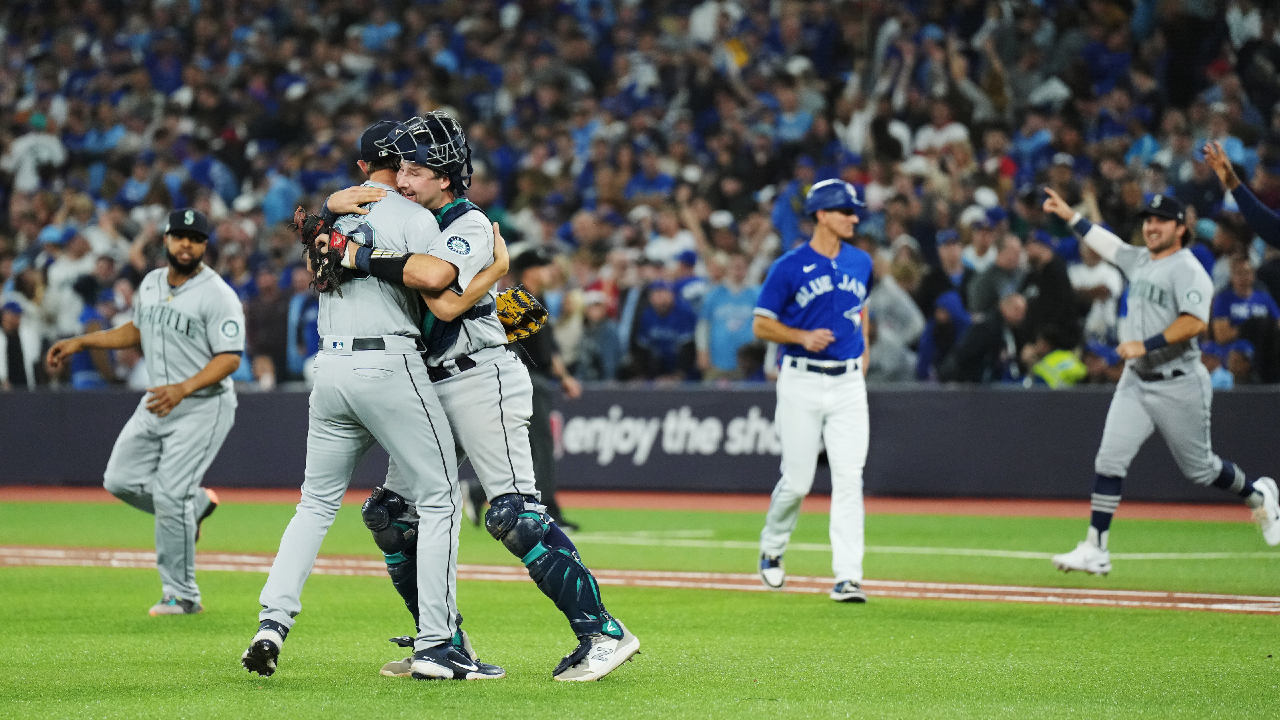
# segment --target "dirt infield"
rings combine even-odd
[[[866,505],[867,514],[896,514],[1088,518],[1088,500],[1045,500],[954,498],[950,499],[867,497]],[[557,495],[562,508],[645,509],[662,510],[766,512],[769,501],[768,494],[748,494],[562,491]],[[1122,502],[1118,514],[1120,518],[1236,522],[1251,522],[1250,513],[1244,505]],[[0,486],[0,502],[115,502],[114,498],[101,487]],[[299,489],[278,489],[215,488],[222,502],[231,503],[296,503],[299,499]],[[828,513],[830,506],[830,497],[810,496],[804,500],[803,513]],[[369,494],[364,490],[354,490],[347,493],[343,503],[361,505]]]
[[[868,580],[862,585],[871,597],[976,601],[1267,614],[1280,614],[1280,597],[1117,590],[1103,590]],[[43,547],[0,546],[0,566],[69,566],[150,569],[155,567],[155,552],[140,550],[109,550]],[[600,584],[628,586],[768,592],[754,574],[648,571],[594,570]],[[268,572],[274,556],[264,554],[198,553],[196,569],[206,571]],[[313,573],[321,574],[386,577],[386,567],[382,560],[331,556],[318,558]],[[523,568],[511,566],[458,565],[458,579],[523,582],[529,578]],[[831,578],[790,576],[783,592],[827,594],[833,582]]]

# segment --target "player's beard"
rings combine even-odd
[[[203,254],[197,257],[193,257],[191,261],[184,264],[166,248],[166,253],[168,265],[181,276],[191,276],[200,266],[203,259]]]

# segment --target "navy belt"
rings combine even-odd
[[[1185,376],[1187,373],[1182,370],[1174,370],[1166,374],[1151,371],[1147,373],[1135,371],[1135,373],[1143,382],[1153,382]]]
[[[435,367],[427,366],[427,369],[430,380],[434,383],[443,381],[463,372],[467,371],[476,367],[477,363],[471,358],[467,356],[462,356],[453,361],[457,368],[457,372],[452,372],[449,368],[442,366]]]
[[[352,339],[352,351],[365,351],[374,350],[385,351],[386,347],[384,338],[380,336],[376,337],[358,337]],[[416,347],[419,352],[425,351],[425,346],[420,338],[414,338]]]

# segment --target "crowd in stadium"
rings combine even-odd
[[[48,378],[41,354],[56,339],[129,321],[133,289],[147,269],[164,262],[158,226],[171,208],[195,206],[215,222],[206,258],[246,303],[249,350],[235,379],[263,389],[303,379],[317,346],[317,299],[289,222],[297,205],[317,209],[330,192],[363,181],[354,163],[356,137],[372,122],[445,109],[464,122],[476,169],[469,195],[498,223],[513,252],[540,244],[556,261],[527,279],[550,311],[564,362],[581,381],[762,381],[772,374],[773,353],[751,335],[757,288],[775,257],[809,238],[803,195],[815,181],[836,176],[856,184],[867,201],[855,242],[875,258],[869,378],[874,382],[1012,382],[1059,387],[1117,379],[1116,320],[1124,310],[1125,279],[1041,210],[1042,186],[1052,186],[1087,217],[1140,245],[1139,209],[1155,194],[1175,195],[1187,204],[1193,249],[1215,281],[1214,321],[1201,347],[1217,388],[1280,379],[1280,253],[1257,240],[1199,149],[1217,140],[1263,205],[1280,208],[1280,35],[1277,6],[1248,0],[829,1],[445,0],[178,0],[131,3],[110,0],[19,0],[0,15],[0,279],[3,283],[2,387],[146,385],[145,360],[135,351],[85,353],[62,377]]]

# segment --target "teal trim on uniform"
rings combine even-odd
[[[401,551],[393,554],[384,554],[385,558],[386,564],[391,565],[402,563],[407,561],[407,558]]]
[[[602,626],[602,632],[616,639],[620,639],[623,635],[622,629],[615,620],[611,619]]]
[[[424,315],[421,327],[422,333],[424,338],[429,337],[436,323],[437,319],[435,315],[430,310],[424,309]]]
[[[468,199],[464,197],[460,197],[440,208],[432,211],[437,219],[438,220],[444,217],[450,209],[460,204],[471,204]],[[443,230],[444,226],[440,228]]]
[[[523,564],[527,566],[548,552],[550,550],[542,543],[540,542],[521,559]]]

